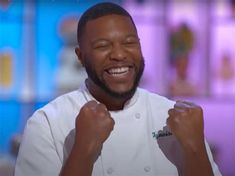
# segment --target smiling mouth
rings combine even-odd
[[[126,67],[111,68],[106,70],[107,73],[112,76],[116,77],[123,76],[127,74],[128,74],[129,70],[130,72],[130,67],[124,66]]]

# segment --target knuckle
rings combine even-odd
[[[89,107],[85,105],[81,108],[81,111],[87,112],[89,109]]]
[[[107,124],[110,130],[113,130],[115,122],[114,121],[112,118],[109,118]]]
[[[195,112],[199,113],[203,113],[203,108],[200,106],[195,106],[192,108]]]
[[[169,128],[172,128],[174,125],[174,118],[172,117],[168,117],[166,123]]]
[[[176,104],[183,103],[183,101],[181,100],[176,100]]]
[[[101,110],[100,109],[97,113],[99,117],[106,117],[107,115],[107,113],[105,111]]]
[[[100,106],[102,108],[106,109],[106,106],[104,104],[101,103],[97,105]]]
[[[175,111],[175,109],[169,109],[168,112],[169,115],[173,115]]]
[[[203,115],[203,109],[200,107],[198,108],[197,109],[198,114]]]
[[[199,112],[203,112],[203,108],[201,106],[197,106],[197,108],[196,108]]]
[[[98,103],[94,100],[90,100],[92,101],[88,101],[85,105],[90,106],[96,105]]]
[[[102,105],[101,103],[97,105],[97,108],[99,111],[108,112],[107,108],[103,103]]]
[[[111,118],[111,123],[113,127],[115,124],[115,122],[113,118]]]
[[[170,117],[168,117],[166,121],[166,124],[169,125],[170,123]]]
[[[107,120],[109,124],[114,124],[115,122],[113,118],[112,117],[108,117]]]
[[[181,116],[174,116],[176,117],[172,118],[172,122],[175,124],[180,122]]]
[[[175,117],[173,116],[169,117],[167,119],[167,124],[172,124],[174,121]]]

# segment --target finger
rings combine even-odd
[[[168,112],[168,114],[171,116],[175,115],[175,109],[171,108],[173,109],[169,109]]]
[[[184,113],[185,111],[185,109],[181,108],[171,108],[173,109],[169,109],[168,112],[169,116],[175,116],[181,114],[179,113]]]
[[[107,129],[108,127],[108,131],[112,131],[114,128],[115,123],[114,119],[110,116],[106,116],[106,118],[102,120],[105,120],[103,121],[106,127]]]
[[[170,129],[171,124],[171,120],[169,116],[166,120],[166,125],[167,125],[170,130],[171,128]]]
[[[168,136],[173,134],[172,133],[170,127],[167,125],[163,127],[163,129],[164,133]]]
[[[176,103],[179,103],[185,105],[183,106],[192,107],[197,106],[195,103],[187,101],[181,100],[177,100]]]
[[[110,115],[110,118],[112,126],[116,125],[115,124],[115,121]]]
[[[174,108],[177,112],[182,113],[184,113],[191,112],[191,111],[193,107],[192,105],[187,104],[184,102],[181,101],[179,102],[180,101],[176,102],[175,106],[174,104]]]
[[[189,109],[202,109],[202,107],[192,102],[186,102],[186,101],[183,103],[189,106]]]
[[[90,107],[96,107],[98,103],[94,100],[90,100],[92,101],[88,101],[85,105],[85,106]]]
[[[101,115],[102,116],[107,117],[111,117],[111,116],[107,108],[104,104],[99,103],[98,105],[97,103],[96,109],[96,113]]]
[[[105,111],[109,111],[108,110],[107,108],[104,104],[100,103],[98,105],[97,103],[97,108],[101,109]]]
[[[82,108],[83,111],[88,111],[88,112],[92,110],[93,112],[96,108],[97,102],[93,100],[91,101],[90,101],[84,104]]]
[[[191,105],[184,103],[186,102],[181,101],[177,101],[174,106],[174,108],[181,109],[191,108]]]
[[[171,132],[171,131],[169,127],[170,126],[164,126],[163,129],[164,132]]]

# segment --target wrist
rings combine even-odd
[[[188,140],[183,143],[182,144],[181,142],[182,146],[184,152],[195,153],[202,152],[200,151],[206,150],[205,141],[204,143],[204,138],[203,138],[199,140]]]
[[[91,176],[93,168],[94,162],[91,156],[85,151],[83,147],[81,147],[75,143],[67,160],[61,171],[61,172],[60,176],[74,176],[78,175],[87,176]]]
[[[87,144],[83,142],[78,141],[74,143],[72,150],[75,155],[79,156],[84,160],[88,162],[91,162],[93,164],[97,159],[101,152],[102,146],[103,145],[96,142],[87,143]]]

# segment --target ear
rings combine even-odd
[[[84,62],[81,51],[80,47],[79,46],[75,48],[75,52],[78,58],[78,59],[83,66],[84,66]]]

